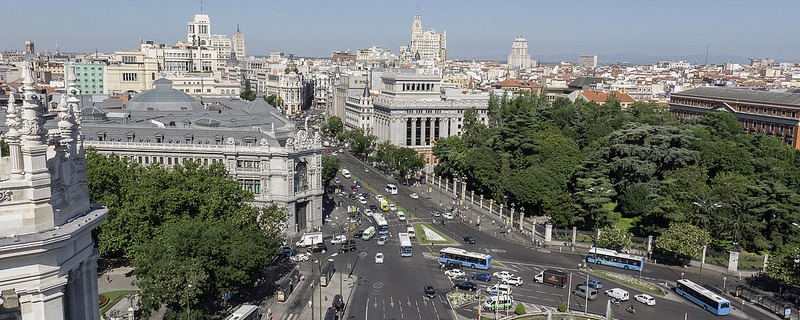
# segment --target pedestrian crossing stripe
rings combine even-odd
[[[299,314],[286,314],[279,320],[295,320],[299,318]],[[269,320],[268,318],[267,320]]]

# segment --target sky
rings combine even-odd
[[[399,46],[409,44],[413,17],[418,7],[424,29],[433,28],[438,32],[447,31],[447,55],[453,59],[506,59],[514,38],[521,35],[527,39],[532,58],[541,60],[575,58],[581,54],[598,54],[601,61],[620,56],[642,56],[655,59],[705,55],[707,47],[710,60],[737,57],[773,58],[779,61],[800,62],[800,47],[796,15],[800,10],[800,1],[679,0],[665,1],[637,0],[573,1],[505,0],[434,0],[404,1],[364,0],[251,0],[202,0],[202,11],[210,16],[212,33],[232,36],[238,24],[244,34],[248,55],[265,55],[274,50],[306,57],[330,57],[332,51],[364,48],[375,46],[388,48],[397,53]],[[139,0],[135,1],[101,0],[38,0],[32,1],[4,1],[0,7],[0,21],[7,27],[0,40],[0,50],[24,49],[24,40],[33,40],[40,51],[82,52],[107,52],[138,48],[140,39],[170,44],[186,39],[186,25],[201,8],[201,0]]]

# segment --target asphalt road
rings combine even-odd
[[[392,195],[382,192],[385,185],[393,181],[349,155],[341,153],[338,157],[342,166],[352,172],[353,180],[337,176],[345,187],[352,185],[355,178],[370,187],[415,216],[414,221],[436,222],[435,227],[459,242],[459,246],[471,251],[491,253],[495,262],[490,272],[508,270],[522,277],[525,283],[513,290],[514,301],[523,303],[528,309],[545,307],[555,309],[569,298],[570,309],[604,314],[608,299],[602,292],[610,288],[619,287],[629,291],[632,300],[612,307],[618,319],[696,319],[708,319],[714,316],[672,292],[666,297],[656,297],[656,306],[646,306],[632,299],[637,290],[605,280],[597,300],[586,303],[584,299],[571,294],[571,288],[586,279],[586,273],[576,268],[583,259],[581,255],[552,248],[548,250],[520,245],[495,236],[493,227],[486,223],[480,231],[473,226],[458,220],[447,220],[443,226],[440,218],[433,218],[429,213],[433,209],[441,211],[440,202],[449,203],[449,196],[434,192],[428,200],[424,189],[399,185],[399,194]],[[346,319],[454,319],[453,313],[442,296],[452,288],[452,281],[439,270],[436,258],[425,258],[422,252],[427,251],[437,255],[440,248],[415,245],[413,257],[400,257],[396,237],[392,237],[385,246],[377,246],[375,239],[368,241],[357,240],[361,254],[353,271],[361,280],[353,295]],[[682,276],[695,280],[699,275],[683,268],[646,264],[641,276],[654,282],[674,281]],[[534,283],[533,277],[547,267],[572,272],[572,287],[561,289]],[[365,205],[338,195],[333,197],[342,207],[352,205],[363,208],[376,203],[373,196]],[[398,221],[395,215],[386,213],[392,235],[405,230],[405,222]],[[456,310],[459,314],[473,319],[477,317],[478,307],[476,302]],[[722,287],[722,276],[705,270],[702,282]],[[762,313],[745,310],[746,314],[736,310],[728,317],[761,319],[766,316]],[[434,300],[424,296],[423,287],[427,284],[433,285],[439,294]],[[383,252],[386,258],[384,264],[375,264],[374,257],[376,252]],[[610,271],[638,276],[640,272],[609,268]],[[468,234],[477,239],[476,244],[466,244],[461,241]],[[626,305],[633,305],[637,311],[635,315],[625,311]],[[730,278],[727,285],[729,292],[737,283]],[[414,200],[408,195],[414,191],[422,197]],[[476,282],[482,290],[491,283]],[[328,230],[341,230],[340,227],[327,225]],[[364,187],[359,192],[373,192]],[[468,276],[475,271],[466,269]]]

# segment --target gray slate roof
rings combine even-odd
[[[712,87],[701,87],[672,94],[672,96],[695,96],[700,97],[743,101],[772,104],[779,104],[800,107],[800,93],[774,92],[759,90],[755,90],[744,88]]]

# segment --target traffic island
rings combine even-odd
[[[603,270],[593,270],[591,273],[598,277],[624,284],[650,294],[657,295],[662,297],[666,296],[669,292],[667,289],[661,286],[633,276],[625,274],[611,272]]]
[[[442,232],[438,230],[431,225],[427,223],[421,222],[414,222],[413,226],[417,235],[417,242],[421,245],[452,245],[456,243],[454,240],[447,236]]]

